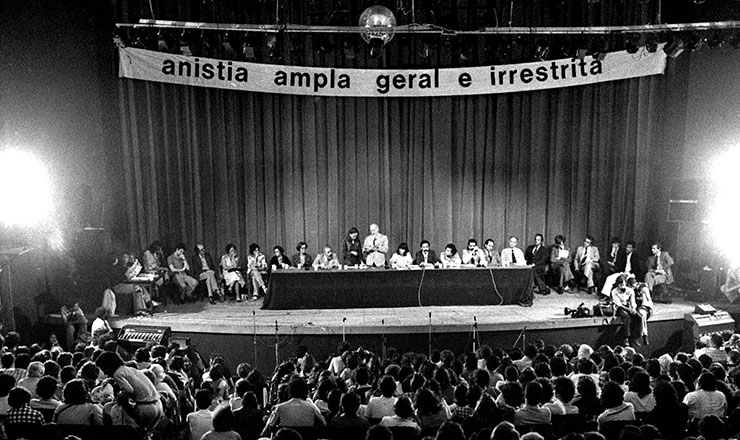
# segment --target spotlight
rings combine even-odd
[[[630,54],[634,54],[638,52],[639,48],[638,44],[637,44],[632,40],[628,40],[625,44],[625,48],[626,52]]]
[[[255,51],[253,46],[249,43],[245,41],[242,46],[242,56],[247,60],[251,60],[255,58]]]
[[[237,58],[236,53],[232,45],[229,40],[228,31],[221,39],[220,49],[221,57],[225,59],[234,60]]]
[[[608,45],[606,41],[602,39],[593,44],[593,59],[600,61],[604,61],[607,55]]]
[[[536,41],[535,55],[534,56],[535,60],[543,61],[548,58],[550,52],[550,48],[549,44],[546,40],[540,39]]]
[[[193,54],[193,50],[192,50],[190,41],[187,39],[186,32],[183,30],[182,34],[180,36],[179,47],[180,45],[180,53],[183,55],[188,56],[192,56]]]
[[[162,32],[160,30],[157,35],[157,50],[161,52],[170,52],[170,50],[169,45],[168,45]]]
[[[685,46],[683,40],[677,36],[674,36],[670,42],[664,46],[663,50],[669,57],[673,58],[677,58],[684,50]]]
[[[0,192],[0,223],[8,227],[16,225],[21,226],[31,226],[49,218],[52,205],[51,186],[49,175],[44,165],[29,153],[13,149],[0,150],[0,187],[5,189]]]
[[[373,5],[364,10],[359,19],[359,26],[366,28],[360,32],[362,37],[370,46],[370,53],[371,57],[378,57],[382,55],[383,48],[387,43],[391,41],[395,33],[393,28],[396,26],[396,19],[393,13],[386,7],[379,5]]]
[[[653,53],[657,51],[658,44],[657,39],[655,36],[649,36],[646,41],[645,43],[645,47],[648,52]]]

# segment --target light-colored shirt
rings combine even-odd
[[[380,396],[378,397],[372,397],[366,406],[365,411],[365,417],[373,419],[382,419],[383,417],[395,415],[394,406],[397,398]]]
[[[198,411],[188,414],[186,418],[190,431],[190,438],[193,440],[200,440],[204,434],[213,429],[212,416],[212,412],[207,409],[200,409]]]
[[[365,259],[368,266],[385,266],[385,255],[388,251],[388,237],[380,233],[367,236],[363,243],[363,250],[366,256]]]
[[[699,389],[699,390],[687,393],[682,402],[687,405],[689,418],[693,418],[700,419],[705,416],[710,415],[716,415],[721,418],[724,417],[727,407],[726,397],[721,391],[707,391]]]
[[[138,403],[146,403],[160,400],[160,395],[151,381],[140,371],[134,368],[125,366],[121,366],[114,372],[113,377],[120,388],[131,395],[133,400]]]
[[[413,262],[413,258],[408,251],[405,255],[401,255],[397,253],[393,254],[390,260],[391,268],[397,269],[408,268]]]
[[[507,247],[501,251],[501,261],[503,266],[526,266],[526,261],[522,250],[518,248]]]
[[[327,256],[326,254],[322,253],[316,256],[312,265],[314,269],[335,269],[340,267],[339,261],[336,256],[332,252],[331,256]]]
[[[276,406],[267,424],[270,427],[301,427],[326,426],[325,418],[322,416],[318,407],[310,401],[302,399],[293,398]]]

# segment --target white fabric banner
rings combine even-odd
[[[133,48],[119,48],[120,77],[185,85],[271,93],[320,96],[371,97],[415,97],[477,95],[528,91],[585,85],[665,73],[666,57],[661,45],[654,54],[642,49],[638,53],[630,54],[625,51],[608,53],[602,62],[588,56],[583,59],[566,59],[507,65],[439,69],[389,70],[325,68],[250,63],[179,55]]]

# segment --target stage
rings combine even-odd
[[[618,325],[611,325],[601,317],[573,318],[564,315],[564,307],[574,308],[583,302],[590,307],[597,303],[595,296],[580,292],[560,295],[535,296],[534,307],[513,305],[493,306],[445,306],[389,308],[277,310],[261,310],[262,301],[227,302],[211,305],[206,301],[182,305],[169,305],[153,316],[137,317],[119,317],[111,320],[112,327],[119,329],[125,325],[170,327],[175,339],[188,338],[202,355],[218,353],[224,356],[231,365],[246,361],[256,365],[263,371],[272,371],[278,356],[281,361],[294,356],[297,346],[304,346],[319,359],[333,353],[344,336],[355,347],[361,345],[379,354],[384,347],[394,347],[401,352],[414,351],[427,353],[431,345],[433,349],[451,349],[458,354],[472,349],[474,322],[477,326],[481,343],[503,347],[541,339],[547,344],[586,343],[596,346],[604,343],[615,344],[620,341]],[[667,349],[676,350],[681,344],[685,314],[694,312],[695,302],[675,298],[673,304],[656,304],[655,313],[649,322],[650,345],[635,348],[645,354]],[[275,341],[279,341],[276,357]]]

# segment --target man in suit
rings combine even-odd
[[[204,281],[206,286],[210,304],[215,304],[214,298],[214,294],[219,295],[222,302],[224,298],[220,291],[217,272],[217,267],[214,263],[210,253],[207,252],[204,245],[198,242],[195,247],[195,253],[192,259],[192,272],[200,281]]]
[[[671,285],[674,281],[671,267],[674,263],[672,257],[667,253],[669,252],[662,251],[661,244],[657,242],[651,246],[651,251],[652,255],[648,258],[646,266],[647,271],[645,275],[645,282],[649,290],[652,292],[657,285],[664,284]]]
[[[548,268],[550,253],[549,249],[544,246],[544,236],[539,233],[534,236],[534,244],[527,247],[524,254],[526,263],[533,266],[534,280],[540,294],[547,295],[551,292],[545,281],[545,277]]]
[[[484,250],[485,266],[490,267],[498,267],[502,265],[501,257],[495,247],[495,243],[493,239],[490,238],[485,241],[484,246]]]
[[[479,248],[477,244],[477,240],[471,238],[468,241],[467,248],[463,250],[461,258],[462,258],[462,263],[466,265],[480,266],[484,266],[486,262],[485,257],[483,250]]]
[[[502,264],[504,267],[513,266],[526,266],[526,260],[523,253],[521,249],[518,248],[518,239],[516,236],[512,236],[509,238],[508,247],[502,250],[501,255]]]
[[[369,228],[370,234],[365,239],[363,243],[363,252],[365,256],[365,261],[368,266],[383,267],[386,261],[386,254],[388,251],[388,237],[379,232],[379,228],[377,224],[371,224]]]
[[[430,242],[425,239],[420,242],[420,250],[416,253],[412,264],[424,267],[432,267],[437,266],[442,263],[434,250],[430,249]]]
[[[609,252],[606,257],[606,259],[604,267],[603,276],[607,277],[619,271],[616,264],[618,260],[622,258],[622,254],[624,253],[624,249],[621,245],[621,239],[615,236],[610,240],[611,246]]]
[[[597,247],[593,245],[594,239],[591,235],[587,235],[584,241],[584,245],[577,248],[574,262],[575,274],[576,278],[585,278],[589,294],[593,294],[596,291],[594,277],[600,266],[600,255]]]
[[[609,296],[613,288],[618,277],[623,274],[638,279],[642,279],[638,256],[635,250],[636,245],[634,241],[630,240],[626,244],[623,252],[618,255],[614,268],[616,272],[608,276],[601,291],[602,295]]]

